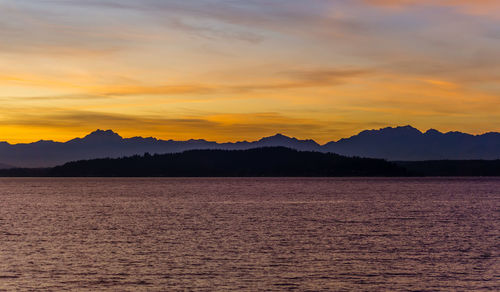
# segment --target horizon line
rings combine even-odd
[[[122,139],[131,139],[135,138],[150,139],[155,139],[159,141],[174,141],[178,142],[199,141],[203,141],[211,143],[223,144],[228,143],[234,144],[239,143],[248,143],[257,142],[267,138],[278,136],[282,136],[300,141],[312,141],[321,146],[325,145],[332,142],[338,142],[345,139],[349,139],[358,135],[364,132],[375,131],[379,131],[389,129],[394,129],[409,128],[417,130],[421,134],[425,134],[429,132],[434,131],[444,135],[452,133],[459,133],[476,137],[492,133],[500,133],[500,132],[491,131],[475,134],[468,133],[456,130],[444,132],[431,127],[425,131],[423,131],[415,127],[408,124],[403,126],[389,126],[378,128],[367,129],[359,131],[358,133],[348,137],[344,137],[337,140],[330,140],[322,144],[311,138],[301,138],[287,135],[280,131],[273,135],[268,136],[264,136],[257,140],[253,140],[219,141],[208,140],[203,138],[191,138],[187,140],[177,140],[165,138],[159,138],[152,136],[145,137],[143,136],[133,136],[125,137],[121,135],[116,131],[112,129],[97,129],[90,132],[82,137],[75,137],[65,141],[58,141],[50,139],[42,139],[30,142],[12,143],[5,141],[0,141],[0,143],[6,143],[10,145],[25,145],[43,142],[66,143],[76,139],[84,139],[93,134],[100,132],[110,132],[116,135]]]

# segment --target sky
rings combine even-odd
[[[254,140],[277,133],[324,142],[351,136],[362,130],[409,124],[422,130],[434,128],[445,132],[455,130],[476,134],[500,130],[500,0],[490,0],[171,0],[0,0],[0,140],[15,143],[49,140],[64,141],[87,134],[96,129],[112,129],[125,137],[144,136],[181,140],[199,138],[215,141]]]

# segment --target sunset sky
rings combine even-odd
[[[171,0],[0,0],[0,140],[15,143],[47,139],[62,141],[86,134],[96,129],[112,129],[126,137],[139,135],[170,139],[201,138],[218,141],[252,140],[277,133],[324,142],[350,136],[362,130],[409,124],[423,130],[434,128],[443,131],[457,130],[472,133],[500,131],[500,0],[490,0]]]

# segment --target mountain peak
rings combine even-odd
[[[290,139],[291,138],[287,136],[280,133],[278,133],[273,136],[270,137],[279,138],[286,138]]]
[[[120,135],[111,130],[105,130],[97,129],[96,131],[92,132],[83,138],[86,139],[100,139],[98,140],[104,139],[108,140],[110,139],[115,140],[119,140],[123,139]]]
[[[392,129],[400,131],[404,131],[410,133],[415,133],[422,134],[422,132],[416,128],[413,127],[409,125],[405,125],[407,126],[400,126],[393,128],[389,128]]]
[[[438,135],[442,134],[441,132],[435,129],[431,129],[427,130],[424,134],[427,135]]]
[[[284,141],[297,140],[294,138],[292,138],[279,133],[272,136],[266,137],[265,137],[259,140],[260,142],[269,141]]]
[[[379,129],[377,130],[367,130],[360,132],[358,135],[352,136],[355,137],[379,136],[380,134],[384,135],[388,135],[392,136],[397,135],[406,135],[404,136],[412,135],[410,136],[417,135],[421,135],[422,133],[421,131],[409,125],[405,126],[389,127]],[[339,141],[347,140],[349,140],[344,138]]]
[[[310,151],[318,151],[320,146],[319,144],[312,140],[301,140],[294,137],[290,137],[279,133],[273,136],[265,137],[255,142],[251,142],[255,145],[266,146],[282,146],[291,148],[299,150]]]

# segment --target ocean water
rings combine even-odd
[[[24,178],[20,179],[0,179],[0,291],[42,291],[291,291],[500,291],[500,180],[484,178],[368,179],[235,178],[157,179],[57,179]]]

